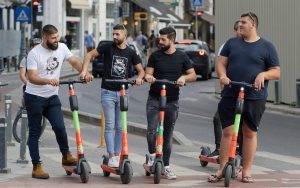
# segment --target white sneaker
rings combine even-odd
[[[120,165],[119,164],[116,158],[117,157],[111,157],[113,158],[109,158],[108,165],[109,167],[116,168]]]
[[[115,156],[115,158],[118,164],[119,164],[120,160],[120,156]]]
[[[176,174],[173,172],[171,170],[169,166],[165,167],[165,169],[163,175],[166,179],[172,180],[176,179]]]
[[[149,154],[148,157],[149,155],[147,166],[153,166],[153,165],[155,158],[155,154]]]

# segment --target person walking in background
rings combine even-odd
[[[95,48],[95,44],[94,39],[92,35],[87,32],[89,31],[85,31],[84,42],[86,49],[87,53],[91,51]]]
[[[69,50],[73,49],[72,48],[72,36],[69,30],[67,30],[66,33],[65,38],[65,42]]]

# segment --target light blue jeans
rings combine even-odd
[[[104,133],[106,144],[108,154],[118,154],[121,152],[122,144],[122,133],[121,122],[120,101],[120,92],[118,91],[114,91],[108,90],[101,88],[101,98],[102,108],[104,113],[105,119],[105,131]],[[115,135],[113,130],[113,129],[115,129]]]

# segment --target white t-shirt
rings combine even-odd
[[[19,66],[19,68],[23,68],[26,67],[26,57],[23,57],[23,58],[20,63]]]
[[[73,55],[64,43],[58,43],[58,49],[54,50],[46,49],[40,44],[30,51],[27,57],[27,70],[37,70],[38,77],[49,79],[55,79],[59,80],[62,63]],[[39,96],[47,98],[54,95],[58,95],[58,88],[50,85],[36,85],[29,82],[27,84],[25,92],[30,94]]]

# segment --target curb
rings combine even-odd
[[[131,122],[129,120],[127,123],[127,132],[135,135],[144,136],[146,135],[147,126],[143,124]],[[96,126],[101,126],[101,118],[96,115],[84,112],[78,112],[78,114],[80,121],[86,123]],[[193,145],[193,143],[181,133],[177,131],[174,131],[173,136],[173,143],[179,145],[185,145],[189,146]],[[72,119],[72,113],[69,109],[65,108],[62,107],[63,114],[68,117]]]

